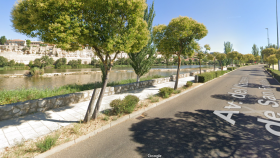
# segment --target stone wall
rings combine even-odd
[[[51,97],[34,100],[28,100],[28,101],[9,104],[4,105],[0,105],[0,120],[3,120],[11,118],[17,117],[36,112],[43,112],[47,110],[61,107],[70,105],[76,103],[90,100],[93,92],[93,90],[85,90],[87,91],[82,91],[80,92],[62,95]],[[162,83],[169,82],[170,78],[171,77],[166,77],[168,78],[161,78],[138,82],[140,83],[133,83],[111,87],[106,87],[105,92],[105,96],[122,93],[128,91],[151,86]],[[101,89],[102,88],[98,88],[97,93],[99,96]]]

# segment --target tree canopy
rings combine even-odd
[[[0,39],[0,44],[3,45],[5,44],[7,40],[5,36],[1,36]]]
[[[226,54],[230,52],[234,51],[233,46],[234,45],[229,42],[224,42],[224,53]]]
[[[153,30],[153,34],[155,37],[154,42],[159,52],[163,53],[164,54],[176,54],[178,57],[178,66],[175,87],[174,85],[174,89],[177,89],[178,83],[178,78],[180,69],[181,59],[181,55],[193,56],[194,52],[194,50],[198,50],[200,48],[199,47],[196,41],[201,39],[207,35],[208,31],[204,25],[191,18],[184,16],[180,16],[177,18],[173,18],[168,25],[169,26],[163,25],[159,25],[155,26]]]
[[[252,50],[252,54],[255,56],[258,56],[259,54],[259,49],[256,44],[253,44]]]

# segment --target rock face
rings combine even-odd
[[[71,104],[80,102],[90,100],[93,92],[93,90],[85,90],[87,91],[83,91],[75,93],[68,94],[57,96],[45,98],[34,100],[30,100],[23,102],[14,103],[12,104],[0,105],[0,120],[3,120],[37,112],[43,112],[50,109],[71,105]],[[144,88],[167,82],[172,81],[176,79],[176,75],[172,75],[171,77],[161,78],[144,81],[142,81],[138,83],[133,83],[111,87],[106,87],[104,96],[105,95],[106,96],[123,93],[128,91],[137,89]],[[187,74],[180,74],[179,78],[187,77],[191,74],[189,73],[185,73]],[[100,95],[101,88],[97,88],[97,92],[96,94]]]

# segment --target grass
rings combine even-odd
[[[36,145],[37,149],[41,152],[44,152],[50,149],[51,149],[51,147],[55,146],[56,143],[60,135],[58,134],[54,134],[56,135],[51,136],[53,135],[50,135],[44,138],[44,139],[37,142],[36,141]]]
[[[58,88],[50,89],[40,89],[34,88],[28,89],[22,88],[14,90],[6,90],[0,91],[0,105],[11,104],[11,103],[22,102],[29,100],[31,100],[49,97],[61,95],[78,92],[86,90],[90,90],[96,88],[101,88],[103,83],[99,82],[95,82],[97,83],[92,83],[80,85],[76,84],[66,85]],[[118,85],[132,83],[136,81],[133,79],[127,79],[129,80],[125,80],[114,82],[108,83],[107,87],[108,86],[114,86]],[[155,78],[159,78],[163,76],[155,75],[157,76],[150,76],[143,78],[140,79],[140,81],[150,80]]]

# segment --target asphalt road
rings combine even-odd
[[[114,158],[137,157],[162,157],[166,158],[193,157],[256,157],[267,158],[271,157],[276,158],[280,157],[280,114],[277,116],[276,112],[280,113],[280,109],[277,104],[280,98],[280,88],[278,83],[263,70],[261,65],[244,67],[216,79],[177,98],[152,109],[147,112],[147,117],[141,120],[135,119],[130,119],[118,125],[104,131],[91,138],[59,152],[51,156],[57,158],[68,157],[79,158],[86,157],[97,158],[110,157]]]

